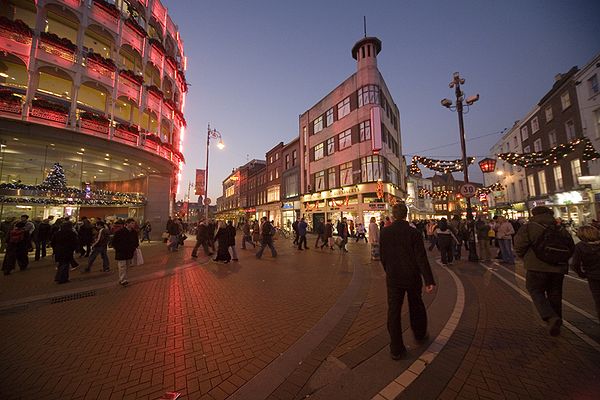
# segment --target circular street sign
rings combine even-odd
[[[205,198],[203,202],[205,206],[206,205],[210,205],[211,203],[211,199],[209,198]]]
[[[476,188],[473,184],[467,183],[464,184],[460,186],[460,192],[464,197],[469,198],[474,197],[476,193]]]

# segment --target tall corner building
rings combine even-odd
[[[131,217],[163,226],[171,210],[184,160],[182,155],[185,126],[184,109],[187,86],[185,75],[186,61],[179,31],[160,0],[105,1],[101,0],[2,0],[0,10],[0,134],[2,141],[0,180],[1,218],[24,213],[37,217],[70,215],[106,218]],[[63,168],[66,187],[46,188],[39,186],[57,162]]]
[[[301,162],[301,214],[312,223],[329,219],[335,222],[343,217],[367,224],[372,217],[380,218],[390,213],[389,204],[406,198],[405,166],[402,156],[399,110],[393,99],[377,66],[377,57],[383,45],[377,37],[365,37],[354,45],[351,53],[357,64],[357,71],[299,117],[299,127]]]

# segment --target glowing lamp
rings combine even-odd
[[[478,163],[482,172],[483,173],[487,173],[494,172],[496,164],[496,160],[494,159],[489,158],[485,158]]]
[[[225,148],[225,145],[221,139],[217,144],[217,147],[222,150],[223,149]]]

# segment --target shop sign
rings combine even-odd
[[[294,209],[294,203],[292,202],[284,202],[283,204],[282,202],[282,207],[280,208],[285,209]]]
[[[243,212],[248,213],[254,213],[256,212],[256,208],[247,208],[243,210],[245,211]]]
[[[528,201],[529,208],[530,210],[536,207],[537,206],[546,206],[547,204],[551,204],[551,202],[547,199],[542,199],[538,200]]]
[[[526,204],[524,202],[520,202],[518,203],[513,203],[513,208],[517,211],[526,211]]]
[[[554,203],[559,205],[578,204],[584,202],[584,199],[581,192],[575,191],[570,192],[558,193],[552,196],[551,197]]]
[[[385,203],[369,203],[368,205],[370,210],[386,210],[387,208],[387,204]]]

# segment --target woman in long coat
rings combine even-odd
[[[230,241],[230,236],[223,221],[219,221],[218,229],[215,235],[215,239],[218,243],[217,257],[213,261],[222,261],[225,263],[230,263],[231,257],[228,250]]]

